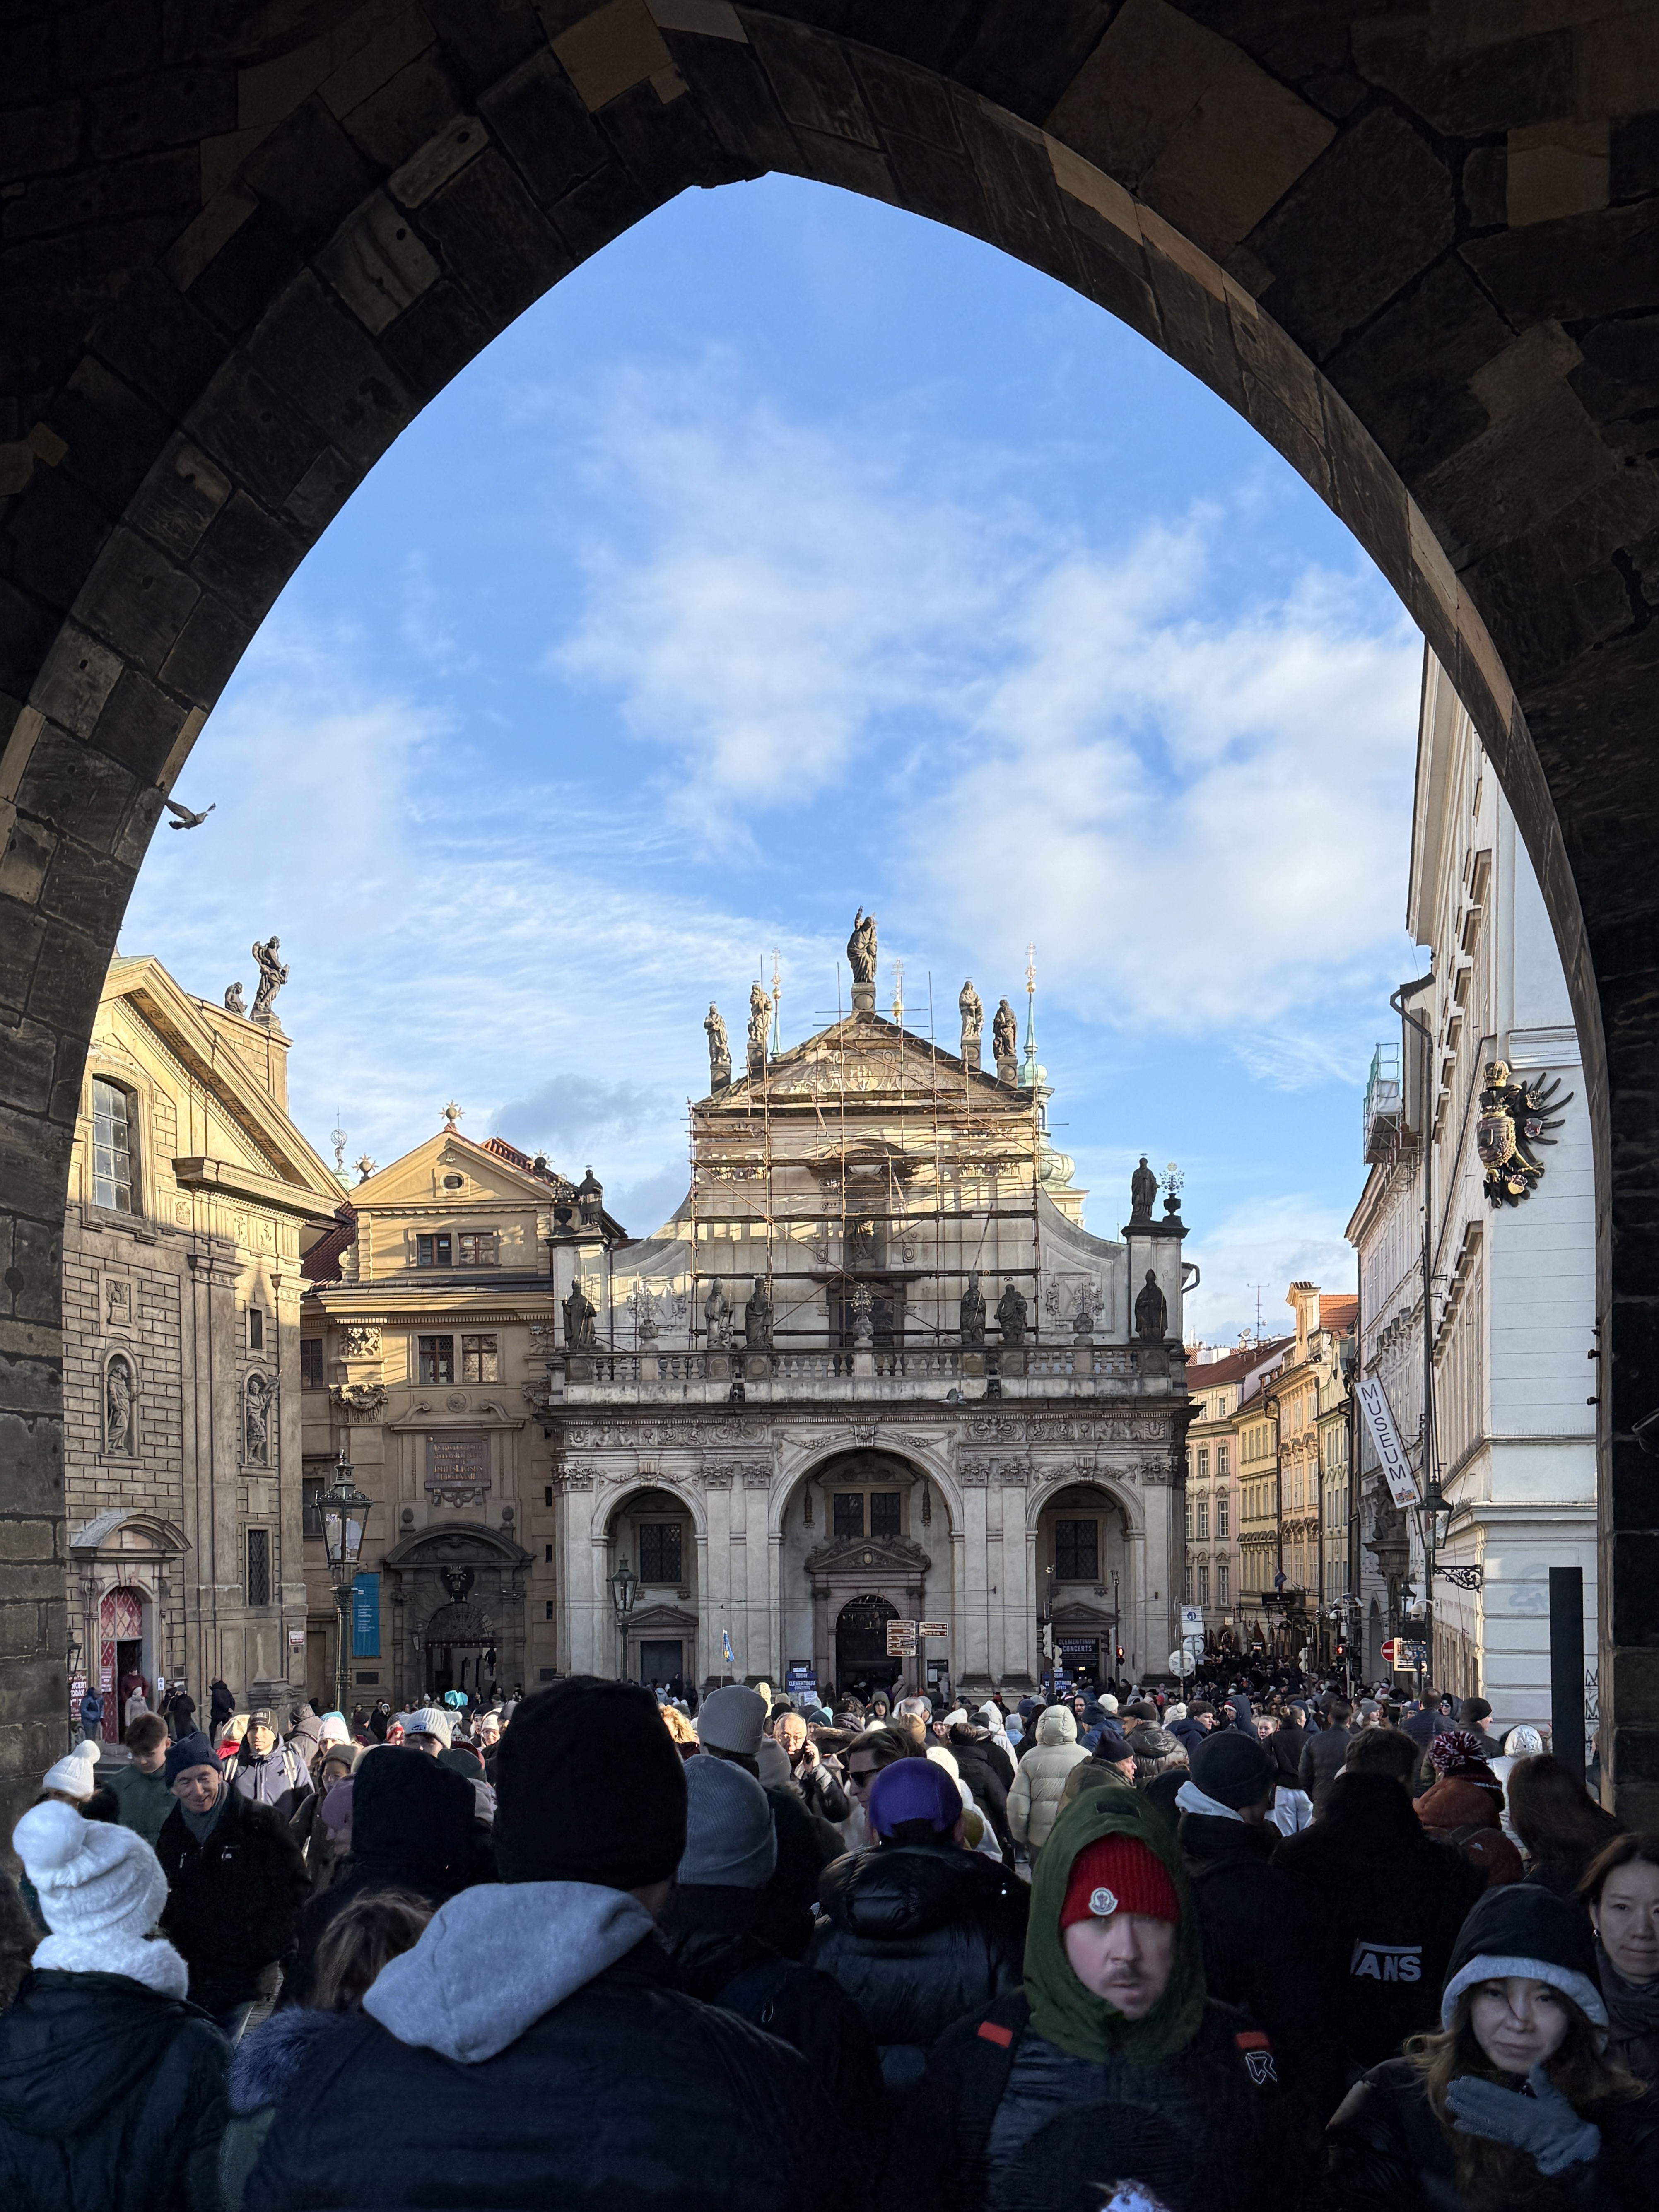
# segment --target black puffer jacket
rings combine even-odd
[[[951,2021],[1021,1987],[1028,1892],[1015,1875],[987,1856],[945,1842],[939,1844],[889,1844],[842,1857],[824,1871],[819,1892],[823,1911],[808,1962],[833,1977],[858,2003],[881,2049],[884,2076],[891,2090],[920,2083],[927,2050]]]
[[[1024,1992],[954,2026],[930,2054],[918,2110],[927,2124],[897,2131],[881,2197],[913,2212],[1098,2212],[1117,2183],[1135,2179],[1169,2212],[1291,2212],[1300,2201],[1295,2148],[1284,2131],[1282,2094],[1262,2035],[1241,2013],[1209,2002],[1191,2045],[1166,2059],[1145,2065],[1080,2058],[1060,2049],[1030,2030],[1030,2006]]]
[[[291,1954],[301,1908],[311,1893],[303,1859],[283,1820],[275,1812],[227,1790],[223,1811],[204,1842],[198,1843],[177,1808],[163,1826],[155,1849],[170,1888],[160,1925],[189,1966],[191,1999],[210,2013],[222,2014],[259,1996],[274,1978],[268,1971]]]
[[[1348,1725],[1329,1727],[1304,1736],[1298,1761],[1297,1785],[1310,1796],[1316,1814],[1322,1814],[1335,1778],[1342,1770],[1347,1750],[1354,1732]]]
[[[225,2089],[230,2051],[218,2028],[191,2004],[156,1993],[124,1975],[49,1970],[31,1972],[0,2021],[0,2204],[15,2212],[216,2212],[218,2146],[227,2119]]]
[[[487,2061],[473,2063],[399,2041],[368,2014],[290,2016],[305,2022],[331,2016],[334,2025],[306,2039],[242,2194],[243,2212],[375,2212],[434,2205],[482,2212],[556,2206],[562,2212],[862,2212],[818,2114],[823,2098],[798,2055],[730,2013],[702,2004],[673,1987],[669,1963],[653,1936],[550,2009]],[[480,1978],[501,1972],[500,1960],[480,1955],[473,1963]]]
[[[1438,1994],[1462,1922],[1485,1886],[1485,1873],[1425,1832],[1405,1789],[1387,1775],[1346,1772],[1335,1783],[1323,1818],[1279,1846],[1274,1863],[1295,1886],[1309,2035],[1322,2052],[1322,2118],[1328,2118],[1358,2074],[1394,2055],[1409,2033],[1438,2027]]]
[[[758,1892],[730,1886],[698,1884],[676,1888],[659,1924],[659,1936],[672,1965],[677,1985],[704,2002],[729,2008],[800,2052],[810,2066],[819,2094],[835,2111],[878,2115],[884,2101],[878,2048],[858,2006],[832,1977],[789,1960],[755,1931],[764,1915]]]
[[[1327,2182],[1322,2203],[1327,2212],[1457,2212],[1465,2201],[1457,2189],[1455,2154],[1450,2140],[1429,2105],[1423,2078],[1408,2059],[1395,2058],[1371,2070],[1351,2090],[1327,2129]],[[1603,2139],[1598,2157],[1576,2166],[1523,2199],[1530,2212],[1650,2212],[1659,2182],[1659,2108],[1650,2098],[1638,2106],[1606,2105],[1594,2113]]]

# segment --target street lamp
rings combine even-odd
[[[1423,1523],[1428,1539],[1431,1555],[1443,1547],[1448,1540],[1453,1506],[1445,1498],[1437,1477],[1431,1476],[1422,1506]]]
[[[633,1610],[640,1584],[639,1578],[624,1560],[608,1579],[617,1621],[623,1640],[623,1668],[626,1672],[628,1620]]]
[[[340,1448],[332,1482],[317,1500],[328,1565],[335,1587],[338,1613],[337,1683],[338,1709],[346,1711],[349,1690],[351,1590],[361,1553],[367,1513],[372,1500],[356,1486],[343,1442]]]

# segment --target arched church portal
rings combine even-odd
[[[791,1502],[786,1530],[785,1575],[803,1577],[811,1595],[811,1632],[814,1664],[821,1685],[884,1686],[921,1680],[924,1658],[889,1657],[885,1627],[890,1620],[919,1620],[924,1614],[937,1544],[943,1568],[948,1555],[948,1516],[927,1472],[896,1452],[859,1448],[835,1455],[805,1476]]]

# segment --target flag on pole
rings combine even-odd
[[[722,1648],[724,1661],[729,1665],[734,1664],[734,1655],[728,1631],[723,1628],[721,1633]]]

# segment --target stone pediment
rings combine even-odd
[[[696,1614],[672,1605],[659,1603],[638,1610],[628,1617],[626,1626],[629,1634],[648,1639],[659,1637],[684,1637],[695,1634],[699,1624]]]
[[[816,1579],[841,1575],[862,1576],[874,1574],[900,1575],[913,1577],[931,1571],[931,1558],[915,1542],[902,1537],[864,1538],[835,1538],[811,1552],[805,1564],[806,1571]]]
[[[842,1095],[871,1099],[890,1094],[911,1104],[935,1091],[959,1103],[965,1086],[1029,1119],[1030,1097],[985,1073],[966,1069],[958,1055],[941,1047],[936,1051],[911,1031],[902,1030],[878,1013],[854,1014],[782,1054],[760,1077],[737,1071],[732,1085],[714,1102],[724,1106],[760,1103],[764,1097],[779,1105],[814,1103]]]

